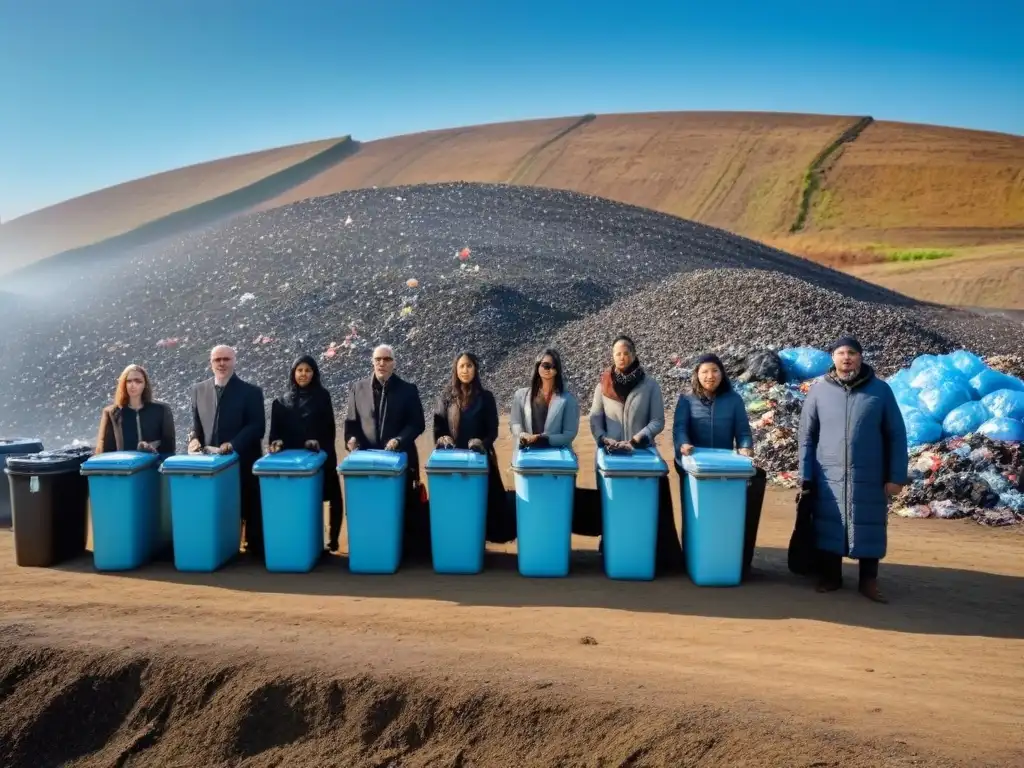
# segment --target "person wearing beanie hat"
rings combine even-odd
[[[802,409],[799,433],[799,461],[803,492],[809,494],[820,569],[817,590],[825,594],[842,588],[842,558],[859,559],[859,592],[875,602],[887,602],[878,585],[879,561],[885,557],[887,546],[888,503],[908,481],[908,450],[905,424],[891,388],[863,361],[861,344],[847,335],[831,345],[833,365],[828,374],[816,381],[811,387]]]
[[[673,440],[676,470],[679,478],[680,499],[684,497],[686,482],[685,474],[680,465],[681,457],[692,454],[694,448],[707,448],[733,450],[748,457],[753,457],[753,439],[748,416],[742,397],[734,391],[722,362],[716,354],[706,353],[698,357],[693,368],[690,393],[681,393],[677,399],[673,422]],[[742,579],[749,578],[768,475],[762,468],[756,468],[756,474],[748,484]],[[685,550],[685,525],[682,535]]]

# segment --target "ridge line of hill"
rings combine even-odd
[[[537,158],[543,151],[563,139],[571,133],[595,120],[597,115],[593,113],[589,113],[582,116],[565,128],[528,151],[520,160],[515,169],[507,179],[506,184],[518,184],[530,169]]]
[[[6,275],[4,279],[36,278],[53,268],[58,269],[73,262],[78,265],[83,258],[101,257],[112,248],[129,248],[147,245],[164,237],[176,235],[183,231],[205,227],[244,212],[256,205],[279,195],[314,177],[359,151],[360,144],[347,135],[311,157],[282,169],[240,188],[151,220],[125,232],[81,246],[63,251],[17,269]]]
[[[796,218],[790,228],[791,233],[800,232],[804,227],[809,214],[811,201],[815,193],[819,189],[824,173],[826,162],[835,157],[842,150],[843,146],[856,140],[866,128],[874,122],[874,117],[866,116],[860,118],[820,152],[812,161],[805,172],[802,181],[800,202]]]

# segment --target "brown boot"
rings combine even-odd
[[[821,593],[825,593],[834,592],[840,590],[843,582],[832,579],[822,578],[817,583],[816,592]]]
[[[877,603],[885,604],[889,602],[879,588],[877,579],[868,579],[860,583],[859,590],[860,594]]]

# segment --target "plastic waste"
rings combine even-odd
[[[912,375],[909,383],[914,389],[922,390],[935,387],[944,382],[956,382],[963,385],[963,387],[969,389],[969,379],[957,369],[939,362],[931,366],[924,368]]]
[[[904,414],[904,421],[907,434],[908,447],[918,446],[936,442],[942,438],[942,425],[921,411],[910,411]]]
[[[782,362],[778,354],[771,350],[761,350],[750,354],[745,361],[745,371],[742,376],[743,381],[773,381],[781,383],[785,382]]]
[[[825,351],[810,347],[783,348],[778,354],[787,381],[803,381],[816,378],[825,375],[829,370],[832,364],[832,358]]]
[[[1024,422],[1024,391],[1008,389],[1001,389],[986,395],[979,401],[985,405],[993,417],[1004,417]]]
[[[972,400],[972,394],[969,388],[955,380],[949,379],[942,379],[935,385],[922,390],[919,395],[920,409],[934,420],[940,423],[954,409]]]
[[[978,356],[967,350],[958,350],[949,354],[946,358],[952,365],[962,373],[969,378],[979,373],[987,367],[984,361]]]
[[[914,359],[911,364],[910,369],[912,373],[916,373],[930,367],[934,366],[939,360],[938,356],[930,354],[923,354]]]
[[[987,368],[970,379],[969,383],[975,398],[980,399],[987,395],[1002,389],[1024,391],[1024,382],[1017,378],[1001,372]]]
[[[978,432],[994,440],[1017,442],[1024,441],[1024,422],[1003,417],[996,417],[987,421],[979,427]]]
[[[977,431],[979,427],[991,417],[989,410],[981,401],[971,401],[958,406],[948,413],[942,423],[943,432],[944,436],[963,436]]]

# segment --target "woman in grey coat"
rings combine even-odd
[[[814,528],[821,569],[818,592],[833,592],[842,586],[842,557],[860,560],[859,592],[875,602],[887,602],[877,585],[878,566],[887,549],[888,502],[908,480],[908,452],[905,425],[893,392],[862,360],[862,348],[855,338],[845,337],[832,344],[833,368],[811,387],[802,411],[799,439],[802,492],[811,494]]]
[[[753,438],[745,405],[741,396],[734,391],[721,360],[715,354],[704,354],[695,361],[690,394],[680,394],[676,405],[673,422],[673,443],[676,462],[697,448],[733,450],[748,457],[753,457]],[[764,469],[755,467],[755,475],[747,484],[743,562],[743,579],[749,578],[767,481]],[[677,462],[680,500],[685,496],[685,474]]]
[[[594,392],[589,418],[590,428],[596,444],[608,450],[629,452],[640,447],[655,447],[656,437],[663,431],[665,424],[663,395],[658,382],[646,373],[640,362],[633,339],[620,334],[614,341],[612,348],[612,365],[603,371]],[[682,569],[682,554],[667,476],[659,479],[659,505],[656,560],[658,572],[677,571]]]
[[[533,366],[530,385],[514,392],[510,418],[510,427],[513,438],[518,446],[553,447],[571,447],[579,429],[580,407],[574,395],[565,388],[561,358],[557,350],[545,347],[538,355]]]

